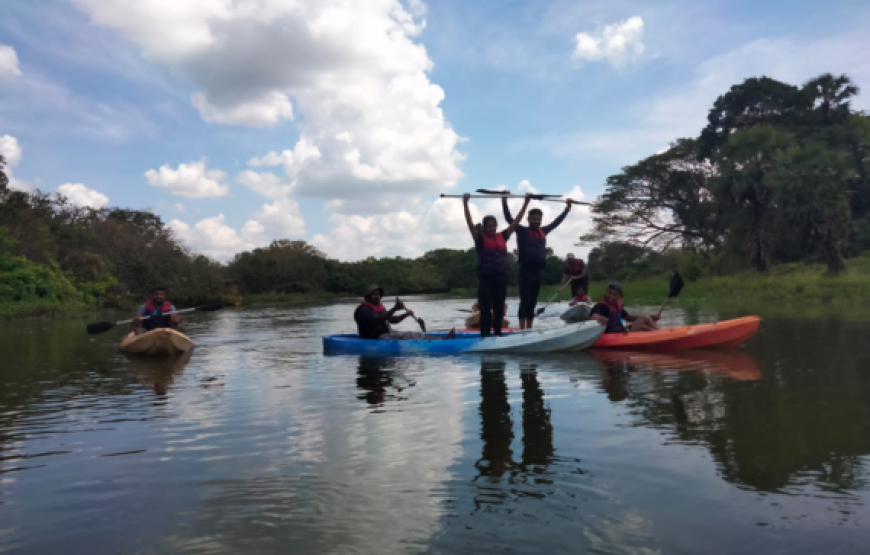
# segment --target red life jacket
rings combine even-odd
[[[622,302],[618,301],[616,307],[606,302],[606,300],[602,300],[597,303],[596,307],[601,306],[607,308],[608,312],[607,314],[608,322],[606,326],[605,333],[624,333],[627,331],[622,322],[621,315],[624,307]]]
[[[375,313],[379,313],[386,312],[385,306],[381,303],[377,305],[367,302],[363,302],[357,307],[359,308],[365,306],[367,306],[372,309]]]
[[[151,330],[159,328],[166,328],[171,327],[171,316],[163,314],[171,311],[172,304],[165,300],[159,308],[150,300],[145,303],[146,310],[150,318],[142,321],[142,327],[146,330]]]
[[[478,271],[481,275],[505,274],[508,270],[507,245],[503,235],[499,232],[494,236],[489,236],[484,233],[479,233],[480,241],[478,251],[479,260]]]
[[[566,271],[569,276],[575,276],[580,274],[585,268],[585,262],[581,259],[576,259],[567,261],[566,267]]]

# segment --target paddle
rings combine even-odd
[[[456,309],[457,311],[467,313],[474,313],[474,311],[469,309]]]
[[[658,312],[658,317],[660,317],[663,311],[668,304],[671,298],[675,298],[679,295],[685,284],[679,272],[675,272],[670,281],[669,293],[663,304]]]
[[[540,308],[536,311],[536,316],[541,316],[549,305],[554,301],[559,294],[570,282],[570,279],[562,285],[544,307]]]
[[[118,325],[130,323],[134,320],[132,319],[115,322],[103,322],[91,323],[87,325],[87,333],[93,335],[103,333]],[[225,306],[221,303],[212,304],[200,307],[184,309],[165,313],[162,314],[172,314],[196,311],[210,312],[220,310]],[[149,318],[152,316],[142,316],[141,321]]]
[[[564,204],[567,199],[551,198],[538,198],[536,195],[531,198],[546,202],[554,202]],[[493,199],[494,195],[470,195],[469,198],[480,199]],[[501,198],[516,199],[525,199],[526,195],[501,195]],[[463,195],[453,195],[441,194],[439,198],[451,198],[460,199],[464,198]],[[593,206],[595,204],[591,203],[571,200],[573,204],[589,206]]]
[[[418,324],[423,332],[426,332],[426,328],[424,320],[421,318],[416,317],[415,315],[411,315],[411,316]],[[407,307],[403,305],[406,311],[410,312]],[[400,302],[398,297],[396,297],[396,303]]]
[[[496,195],[503,196],[510,195],[510,191],[499,190],[495,190],[477,189],[476,192],[489,195]],[[532,198],[540,200],[544,200],[546,197],[557,198],[563,196],[561,195],[541,194],[533,193]]]

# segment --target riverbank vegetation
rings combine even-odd
[[[668,274],[679,270],[688,282],[682,302],[826,302],[830,295],[863,296],[870,292],[870,255],[870,218],[870,117],[850,108],[857,89],[846,76],[823,75],[799,87],[764,77],[738,83],[716,101],[698,137],[677,139],[668,149],[625,168],[607,180],[606,190],[592,208],[594,228],[579,240],[597,245],[588,256],[592,296],[599,295],[609,279],[623,281],[629,302],[656,302],[663,297]],[[99,209],[76,206],[59,194],[9,190],[0,155],[0,318],[18,315],[52,315],[91,307],[128,308],[141,300],[155,284],[165,286],[176,304],[189,305],[218,298],[233,304],[307,300],[359,295],[368,283],[378,283],[391,295],[452,292],[473,296],[476,285],[476,256],[473,249],[437,249],[414,259],[395,257],[346,262],[331,259],[305,241],[278,240],[266,247],[239,254],[225,265],[189,251],[153,211],[114,207]],[[564,259],[550,251],[541,299],[549,299],[561,277]],[[516,287],[516,271],[510,272],[510,286]]]

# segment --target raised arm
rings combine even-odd
[[[548,234],[560,225],[564,220],[571,209],[573,202],[571,199],[566,199],[566,206],[562,213],[552,222],[546,226],[543,226],[542,229],[546,235]]]
[[[522,219],[525,214],[526,210],[531,199],[531,195],[527,194],[522,207],[520,211],[517,216],[504,232],[506,239],[510,238],[519,225]]]
[[[502,200],[502,204],[503,212],[505,219],[508,224],[512,224],[514,220],[510,212],[508,204],[507,199],[503,197]]]
[[[463,199],[464,211],[467,225],[470,233],[474,241],[477,242],[478,238],[478,231],[473,222],[470,211],[469,204],[470,194],[467,193],[463,195]]]

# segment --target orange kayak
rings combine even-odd
[[[750,316],[741,318],[700,325],[666,328],[655,331],[627,333],[605,334],[591,348],[641,350],[674,350],[710,347],[735,347],[747,341],[757,330],[761,320],[760,316]]]

